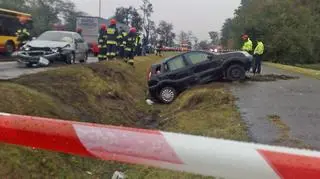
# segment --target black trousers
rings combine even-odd
[[[124,46],[120,46],[119,49],[119,55],[122,59],[123,58],[125,57],[125,53]]]
[[[261,67],[262,59],[262,55],[255,55],[254,58],[253,73],[257,73],[260,74],[261,72]]]
[[[125,58],[132,59],[134,59],[134,54],[135,56],[133,49],[129,50],[126,49],[125,52]]]
[[[106,54],[108,58],[111,58],[116,57],[117,47],[117,45],[115,44],[107,44],[107,53]]]

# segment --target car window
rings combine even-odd
[[[172,71],[185,67],[186,65],[183,60],[183,57],[181,56],[179,56],[167,62],[167,66],[170,71]]]
[[[192,64],[196,64],[209,60],[208,55],[209,57],[209,54],[201,52],[191,52],[193,53],[189,53],[185,54],[185,57],[189,60],[190,60]]]

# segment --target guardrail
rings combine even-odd
[[[150,130],[138,129],[68,121],[37,117],[0,113],[0,142],[59,152],[104,160],[110,160],[134,164],[140,164],[167,169],[178,171],[182,171],[209,176],[214,176],[234,179],[238,178],[255,179],[274,179],[278,178],[287,179],[320,179],[320,152],[279,147],[231,141],[205,137]]]

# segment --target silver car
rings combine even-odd
[[[88,45],[78,33],[66,31],[46,31],[37,38],[25,44],[20,50],[16,52],[14,56],[16,56],[19,63],[24,63],[27,67],[36,66],[48,66],[56,61],[63,61],[68,64],[72,64],[78,62],[83,63],[87,61],[89,48]]]

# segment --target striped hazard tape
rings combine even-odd
[[[232,141],[174,133],[103,125],[75,122],[44,118],[0,113],[0,142],[25,146],[77,155],[105,160],[110,160],[134,164],[141,164],[178,171],[182,171],[209,176],[215,176],[234,179],[238,178],[255,179],[289,179],[293,178],[298,179],[320,179],[320,153],[314,151],[293,149],[282,147],[277,147]]]

